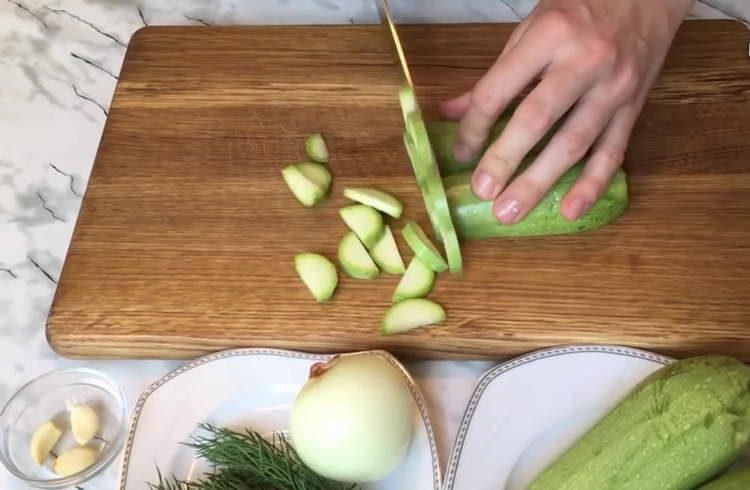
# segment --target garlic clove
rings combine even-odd
[[[49,454],[62,436],[62,432],[51,420],[38,427],[31,438],[30,447],[31,458],[39,465],[42,465]]]
[[[66,477],[80,472],[94,464],[99,456],[99,452],[95,449],[88,447],[76,447],[60,455],[56,460],[54,466],[54,472],[60,476]]]
[[[83,405],[77,405],[72,408],[70,413],[71,429],[76,441],[80,446],[84,446],[90,442],[97,434],[100,428],[100,423],[98,415],[91,407]]]

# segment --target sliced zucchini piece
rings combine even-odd
[[[386,225],[385,230],[382,237],[371,250],[371,256],[379,267],[388,274],[403,274],[405,270],[405,266],[390,227]]]
[[[324,193],[327,193],[330,188],[332,179],[332,175],[328,168],[320,163],[309,162],[297,163],[297,167],[302,174],[322,189]]]
[[[435,246],[426,235],[420,226],[415,221],[409,221],[403,229],[402,234],[410,247],[419,259],[436,272],[443,272],[448,269],[448,265]]]
[[[417,101],[416,97],[412,88],[406,86],[399,89],[399,100],[402,111],[402,113],[405,123],[407,123],[408,115],[412,113],[420,111]]]
[[[341,265],[345,272],[352,277],[358,279],[371,279],[376,278],[379,274],[379,269],[368,253],[366,249],[360,241],[354,232],[348,232],[340,242],[338,250],[338,258]]]
[[[436,272],[421,261],[418,257],[414,257],[409,264],[393,295],[393,302],[399,302],[408,299],[426,297],[430,292],[434,284]]]
[[[320,254],[312,253],[301,253],[295,256],[295,269],[303,282],[318,302],[324,302],[330,299],[333,295],[338,283],[338,277],[335,265],[328,259]]]
[[[382,333],[386,335],[395,334],[409,331],[419,327],[432,325],[440,323],[446,319],[446,314],[444,309],[438,304],[432,301],[420,298],[408,299],[392,305],[385,315],[382,324]]]
[[[420,113],[416,99],[411,88],[405,87],[400,91],[399,95],[406,128],[404,139],[408,154],[433,227],[438,238],[443,242],[451,272],[461,273],[463,265],[458,238],[451,217],[436,158],[430,143],[428,132]]]
[[[325,196],[324,190],[303,174],[296,165],[290,165],[282,169],[282,175],[287,185],[297,200],[305,206],[311,207],[320,202]]]
[[[315,162],[322,163],[328,163],[329,159],[329,152],[324,138],[321,133],[315,133],[307,138],[305,145],[307,155]]]
[[[344,189],[344,196],[349,199],[371,207],[395,218],[400,218],[403,211],[403,206],[401,202],[393,196],[385,192],[373,188],[357,187],[352,187]]]
[[[359,204],[345,207],[340,209],[339,213],[341,217],[347,225],[357,236],[368,249],[372,249],[381,238],[384,232],[384,225],[382,217],[379,212],[368,206]]]

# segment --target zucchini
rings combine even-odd
[[[295,269],[303,282],[317,301],[322,302],[328,301],[333,295],[338,283],[338,277],[336,269],[333,263],[325,257],[321,255],[313,253],[300,253],[295,258]]]
[[[750,468],[746,468],[744,469],[730,472],[722,476],[708,484],[700,487],[699,490],[746,490],[750,489]]]
[[[506,112],[490,130],[490,135],[481,150],[478,157],[472,161],[462,162],[456,159],[454,152],[454,147],[459,123],[456,121],[433,121],[426,124],[427,130],[438,165],[441,175],[444,177],[465,171],[476,167],[481,156],[490,144],[499,136],[509,120],[510,114]]]
[[[434,121],[427,123],[427,129],[434,153],[442,176],[444,177],[472,169],[477,166],[482,155],[486,150],[500,135],[505,128],[516,108],[512,108],[505,111],[491,129],[489,135],[476,159],[468,162],[460,162],[455,158],[454,147],[459,123],[455,121]],[[538,154],[546,145],[565,120],[561,118],[548,132],[530,151],[528,157]]]
[[[711,478],[733,463],[750,445],[750,367],[734,359],[721,356],[703,356],[676,362],[659,370],[646,378],[619,404],[534,481],[528,490],[645,490],[649,489],[682,490],[692,489]]]
[[[283,168],[281,172],[282,176],[290,190],[300,203],[307,207],[312,207],[324,199],[327,192],[315,183],[315,182],[304,175],[297,165],[290,165]]]
[[[420,327],[432,325],[440,323],[446,319],[446,314],[443,308],[438,304],[429,300],[428,299],[407,299],[392,306],[387,312],[383,320],[382,329],[382,333],[386,335],[401,333]]]
[[[493,202],[481,200],[475,196],[471,188],[471,170],[445,178],[444,183],[453,221],[459,236],[465,239],[524,236],[550,235],[574,233],[595,229],[612,222],[623,214],[628,204],[627,180],[624,172],[620,169],[615,175],[605,193],[587,214],[575,221],[566,220],[560,213],[561,200],[575,183],[583,169],[583,164],[579,163],[566,172],[537,206],[520,222],[510,225],[500,224],[493,212]]]
[[[409,87],[401,89],[399,95],[406,126],[404,141],[410,161],[432,225],[439,240],[443,242],[450,270],[455,273],[461,273],[463,265],[459,242],[450,214],[447,199],[434,153],[431,146],[427,130],[419,110],[413,91]]]
[[[403,205],[398,199],[387,193],[376,189],[360,187],[353,187],[344,189],[344,196],[349,199],[376,209],[395,218],[400,218],[403,211]]]
[[[434,284],[436,273],[417,257],[413,257],[410,263],[399,283],[393,295],[392,301],[396,303],[406,299],[426,297],[430,292]]]
[[[358,204],[345,207],[339,210],[340,216],[347,225],[357,236],[368,249],[372,249],[381,238],[384,232],[384,225],[382,217],[378,211],[368,206]]]
[[[341,265],[345,272],[354,279],[375,279],[379,274],[379,270],[377,266],[370,256],[367,251],[354,232],[348,232],[341,241],[338,248],[338,258]]]
[[[415,221],[409,221],[402,230],[402,234],[407,243],[418,258],[436,272],[443,272],[448,269],[448,265],[440,254],[435,246],[426,235],[420,226]]]
[[[328,163],[329,159],[329,152],[325,141],[321,133],[315,133],[307,138],[305,145],[306,153],[314,162],[323,163]]]
[[[296,165],[298,169],[306,178],[314,183],[323,190],[324,194],[327,194],[331,184],[332,178],[331,172],[323,165],[319,163],[309,162],[304,162]]]
[[[371,256],[377,265],[384,271],[389,274],[403,274],[406,270],[396,242],[391,230],[390,226],[385,226],[385,231],[382,237],[370,251]]]

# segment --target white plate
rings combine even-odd
[[[483,375],[477,385],[464,415],[448,465],[444,490],[520,490],[525,488],[536,476],[610,410],[645,376],[671,362],[670,358],[634,349],[610,346],[573,346],[536,352],[497,366]]]
[[[289,351],[262,349],[239,349],[206,356],[188,364],[159,380],[143,393],[135,409],[124,453],[120,490],[142,490],[147,482],[157,482],[157,466],[164,475],[174,474],[183,479],[206,469],[195,457],[193,450],[181,444],[191,437],[200,423],[207,422],[230,428],[250,428],[264,435],[287,429],[293,400],[307,378],[310,364],[327,360],[333,356],[307,354]],[[433,432],[422,396],[410,376],[391,355],[377,351],[399,368],[407,379],[414,399],[415,427],[411,445],[404,462],[385,480],[361,487],[368,490],[412,489],[417,490],[440,490],[440,470]]]

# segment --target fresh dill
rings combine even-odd
[[[192,440],[184,445],[195,449],[197,455],[211,464],[213,471],[196,480],[184,481],[174,476],[164,477],[158,469],[158,483],[148,485],[151,490],[353,490],[357,486],[328,480],[315,473],[303,463],[286,437],[282,435],[276,435],[269,441],[256,432],[249,430],[238,432],[208,424],[200,424],[200,429],[209,435],[194,435]]]

